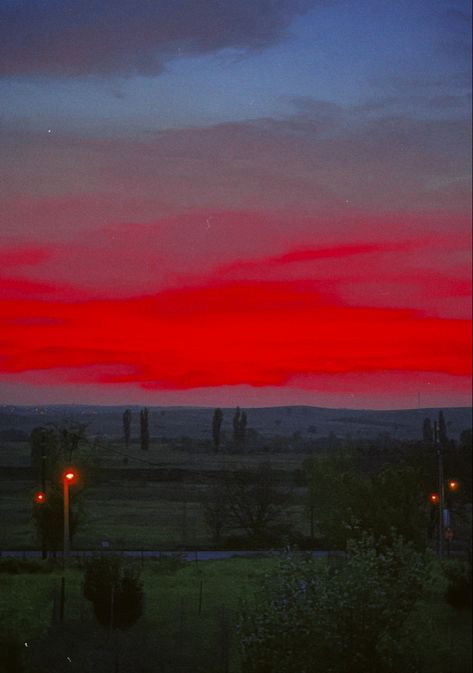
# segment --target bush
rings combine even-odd
[[[98,557],[90,560],[86,565],[84,576],[83,592],[85,597],[92,602],[95,616],[101,625],[109,628],[120,629],[126,629],[130,627],[138,620],[142,613],[144,600],[143,586],[138,568],[130,564],[126,565],[120,557]]]
[[[19,574],[26,573],[30,574],[45,573],[50,573],[53,569],[53,565],[49,562],[47,562],[29,559],[21,559],[10,557],[4,559],[0,559],[0,573],[13,574]]]
[[[448,585],[445,595],[446,601],[454,608],[459,610],[464,609],[472,609],[472,567],[471,560],[464,562],[453,562],[448,564],[444,568],[448,581]]]
[[[401,670],[405,673],[415,670],[415,661],[407,644],[403,628],[409,614],[422,593],[425,572],[423,558],[401,539],[395,537],[390,545],[378,542],[365,534],[356,544],[351,544],[346,560],[336,565],[321,564],[306,556],[290,556],[284,560],[279,571],[268,577],[254,609],[247,605],[243,608],[240,620],[240,646],[245,673],[379,673],[390,673]]]
[[[23,654],[24,646],[18,635],[8,630],[1,629],[0,632],[0,673],[21,673],[24,671],[23,658]]]

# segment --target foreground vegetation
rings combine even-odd
[[[298,586],[305,576],[288,573],[288,566],[296,567],[305,562],[292,556],[255,559],[236,558],[218,562],[181,563],[178,558],[145,562],[142,571],[145,601],[144,614],[130,630],[112,632],[96,623],[91,605],[82,594],[83,570],[77,566],[64,570],[36,561],[34,570],[43,567],[43,572],[11,574],[0,573],[0,584],[2,597],[1,612],[4,670],[26,673],[54,673],[66,670],[79,673],[118,671],[178,673],[250,673],[248,659],[242,664],[240,653],[249,650],[240,648],[243,630],[248,637],[248,620],[252,614],[260,626],[254,632],[261,641],[261,624],[268,612],[268,603],[262,602],[262,595],[281,577]],[[415,647],[415,671],[434,673],[467,673],[471,672],[470,649],[471,612],[455,610],[445,602],[446,579],[437,561],[431,557],[428,563],[426,579],[419,600],[415,600],[404,627],[404,636],[396,648]],[[277,628],[275,644],[288,656],[288,639],[295,624],[299,626],[303,613],[299,611],[298,622],[288,623],[297,606],[295,602],[288,613],[285,629],[281,630],[277,609],[268,622]],[[64,621],[59,622],[58,603],[62,576],[66,578]],[[304,660],[302,647],[293,655],[291,673],[302,673],[303,669],[294,662]],[[333,572],[326,562],[316,561],[314,567],[318,576]],[[8,652],[12,662],[17,657],[16,668],[8,668],[5,662]],[[370,591],[366,584],[353,590]],[[285,669],[272,667],[263,670],[274,672]],[[406,673],[407,668],[394,669],[398,673]],[[288,585],[278,582],[279,590]]]
[[[440,561],[433,552],[440,538],[438,500],[428,496],[438,485],[437,449],[429,423],[425,423],[423,442],[385,446],[333,446],[306,454],[249,452],[241,436],[231,452],[164,446],[145,436],[139,457],[127,443],[92,444],[74,428],[39,429],[32,433],[31,446],[23,442],[0,447],[4,483],[0,515],[4,521],[1,548],[43,548],[44,561],[0,559],[2,673],[53,673],[65,670],[81,672],[248,673],[470,673],[471,581],[471,433],[458,445],[440,432],[446,480],[454,479],[454,488],[446,491],[445,503],[455,535],[452,557]],[[62,474],[68,464],[75,465],[81,478],[71,488],[70,528],[75,549],[118,551],[122,549],[291,549],[282,556],[186,563],[178,556],[132,561],[127,569],[118,557],[87,561],[86,569],[76,560],[65,569],[55,564],[55,552],[62,548],[63,527]],[[344,550],[324,562],[300,551],[318,548]],[[41,484],[43,496],[39,502],[32,497]]]

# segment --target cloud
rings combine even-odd
[[[9,76],[38,75],[67,77],[94,74],[115,74],[124,75],[160,73],[167,61],[179,55],[208,54],[224,49],[259,50],[275,44],[282,38],[292,19],[317,4],[317,0],[186,0],[100,0],[47,0],[43,2],[25,0],[20,3],[8,1],[1,4],[0,11],[0,74]]]
[[[418,311],[388,308],[352,307],[332,298],[329,302],[308,282],[243,282],[209,283],[120,299],[97,299],[86,297],[73,301],[47,301],[29,297],[14,301],[4,298],[1,302],[2,345],[1,372],[7,374],[37,371],[49,372],[50,381],[113,384],[131,383],[146,388],[180,390],[201,387],[245,384],[255,387],[289,385],[299,377],[331,376],[350,373],[401,372],[434,372],[463,377],[471,372],[470,321],[429,317]]]
[[[464,260],[465,236],[449,231],[386,240],[386,231],[378,224],[381,236],[342,241],[333,236],[332,244],[293,247],[258,258],[250,255],[251,239],[244,255],[232,248],[233,264],[212,267],[203,255],[195,267],[178,244],[172,255],[161,258],[168,270],[181,260],[189,267],[170,285],[151,278],[137,291],[125,283],[118,294],[107,283],[111,268],[121,267],[123,282],[132,275],[123,255],[132,244],[133,226],[113,250],[102,247],[113,230],[109,227],[88,243],[88,250],[77,243],[53,247],[54,254],[47,255],[25,275],[0,279],[0,371],[5,377],[39,374],[53,384],[76,383],[105,386],[132,385],[149,390],[188,390],[216,386],[320,386],[320,378],[400,372],[404,377],[434,374],[464,378],[471,373],[471,322],[463,304],[471,308],[469,269]],[[136,265],[146,266],[145,252],[152,244],[153,228],[144,226],[137,232]],[[29,259],[30,246],[14,248],[17,260]],[[69,271],[69,285],[58,282],[58,264]],[[36,279],[43,266],[48,283]],[[88,260],[84,275],[77,274],[84,260]],[[238,220],[235,216],[231,231],[237,233]],[[92,286],[80,285],[90,275]],[[154,250],[162,246],[158,236]],[[248,226],[255,229],[254,215]]]
[[[2,189],[5,193],[4,214],[12,196],[27,192],[39,196],[76,198],[79,203],[75,212],[70,214],[74,221],[93,216],[96,221],[104,216],[104,203],[107,198],[112,218],[122,220],[135,210],[135,219],[156,219],[157,213],[251,210],[322,212],[335,209],[377,211],[447,208],[467,211],[470,201],[471,156],[469,150],[471,127],[468,117],[424,118],[401,113],[373,114],[357,108],[337,108],[305,100],[297,106],[294,114],[278,119],[261,119],[199,127],[168,130],[156,133],[103,138],[88,135],[65,133],[50,134],[6,130],[2,162],[7,170]],[[36,216],[36,209],[19,217],[19,209],[7,223],[11,230],[34,227],[31,222]],[[80,212],[84,194],[91,194],[91,207]],[[58,220],[58,213],[51,212],[51,220]],[[52,229],[68,228],[59,222]]]

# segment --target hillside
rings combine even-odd
[[[372,439],[388,433],[395,439],[414,440],[421,438],[423,418],[430,417],[433,421],[437,416],[439,408],[383,411],[369,410],[334,409],[306,406],[286,406],[282,407],[253,408],[247,409],[248,427],[263,435],[289,437],[297,432],[305,439],[325,437],[332,433],[340,437]],[[66,423],[72,421],[86,424],[89,436],[99,434],[107,438],[116,438],[122,436],[122,416],[125,406],[78,406],[72,405],[35,407],[3,405],[0,409],[0,438],[14,430],[20,434],[29,434],[35,426]],[[190,437],[201,440],[211,439],[212,408],[196,407],[149,407],[150,435],[155,439]],[[462,431],[472,426],[472,408],[444,408],[449,437],[457,439]],[[224,408],[223,433],[231,434],[234,409]],[[132,412],[132,437],[139,437],[139,407],[129,406]]]

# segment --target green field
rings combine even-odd
[[[172,562],[146,561],[143,568],[145,596],[145,614],[129,632],[116,636],[95,625],[90,605],[83,597],[81,591],[81,570],[77,568],[41,574],[0,575],[0,622],[19,634],[33,660],[43,662],[51,673],[64,670],[80,673],[100,671],[151,671],[189,673],[236,673],[240,671],[236,628],[238,609],[242,599],[255,604],[263,575],[277,567],[278,559],[249,559],[236,558],[224,561],[193,562],[172,568]],[[440,594],[443,588],[441,584],[425,598],[411,618],[425,671],[432,673],[471,673],[471,612],[456,612],[445,603]],[[64,624],[52,624],[54,594],[58,593],[61,575],[65,577],[66,599]]]
[[[307,456],[282,454],[218,455],[211,453],[194,453],[171,449],[166,445],[152,444],[149,451],[129,450],[130,458],[127,465],[123,464],[124,445],[117,443],[108,448],[96,448],[94,455],[96,467],[92,472],[90,483],[85,483],[80,499],[83,514],[80,528],[73,542],[75,549],[99,549],[102,540],[108,540],[112,549],[144,549],[207,548],[213,546],[212,535],[204,521],[202,499],[208,487],[208,475],[219,471],[247,467],[254,468],[260,463],[269,461],[273,469],[283,471],[283,485],[288,493],[288,500],[283,517],[293,530],[308,534],[308,521],[305,514],[304,497],[305,491],[295,483],[294,475]],[[3,443],[0,447],[0,466],[20,468],[14,478],[3,478],[1,482],[0,517],[2,524],[0,535],[0,549],[37,549],[38,545],[31,517],[33,493],[39,487],[38,480],[21,478],[21,468],[29,468],[30,450],[28,443]],[[155,467],[169,470],[178,469],[185,475],[178,481],[153,481],[147,477]],[[140,478],[128,479],[131,469],[145,470]],[[109,479],[106,467],[114,468],[113,477]],[[227,533],[237,535],[238,531],[231,531]]]

